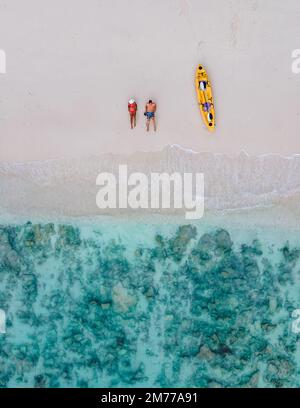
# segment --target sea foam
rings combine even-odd
[[[251,156],[244,152],[233,155],[217,154],[206,152],[195,152],[177,145],[166,146],[161,152],[139,152],[129,155],[106,154],[78,159],[74,158],[27,162],[23,163],[12,163],[4,162],[0,163],[0,184],[1,200],[0,207],[3,212],[30,214],[36,215],[41,214],[76,216],[96,215],[100,214],[95,201],[97,191],[96,178],[100,172],[109,172],[117,175],[119,164],[127,164],[129,172],[141,172],[149,176],[151,172],[166,172],[170,174],[175,172],[204,173],[205,181],[205,209],[223,210],[270,206],[287,197],[297,196],[300,192],[300,155],[294,155],[287,157],[276,154],[271,154],[256,156]],[[107,210],[106,214],[117,215],[116,210]],[[171,208],[168,213],[174,213]]]

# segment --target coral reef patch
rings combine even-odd
[[[6,334],[0,334],[0,387],[262,387],[300,387],[298,342],[300,335],[291,331],[292,312],[300,306],[300,249],[283,239],[280,246],[260,237],[244,242],[225,229],[212,228],[205,231],[194,225],[178,225],[172,233],[163,233],[163,229],[148,235],[143,242],[129,242],[118,233],[106,237],[99,224],[83,231],[78,225],[51,223],[30,223],[0,226],[0,308],[6,312]]]

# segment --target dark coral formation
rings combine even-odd
[[[107,240],[101,234],[101,227],[92,229],[88,237],[73,225],[36,224],[29,223],[25,225],[0,227],[0,308],[7,312],[7,334],[0,334],[0,386],[54,387],[141,386],[244,387],[298,387],[300,382],[297,348],[298,335],[291,332],[291,313],[300,306],[298,282],[300,250],[284,242],[281,248],[270,249],[263,241],[255,239],[250,243],[237,244],[227,231],[222,229],[199,233],[199,229],[191,225],[179,226],[174,236],[159,234],[149,239],[148,245],[137,244],[134,251],[129,251],[124,240],[118,238]]]

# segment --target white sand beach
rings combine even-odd
[[[159,151],[169,144],[177,144],[198,152],[237,153],[244,151],[252,155],[264,153],[279,153],[285,155],[299,153],[300,109],[299,99],[300,75],[292,73],[292,51],[300,46],[300,4],[298,0],[210,0],[88,0],[55,0],[44,2],[33,0],[22,2],[18,0],[3,1],[0,5],[0,48],[5,51],[7,60],[7,73],[0,76],[0,160],[13,162],[68,157],[78,157],[108,153],[131,153],[137,151]],[[204,64],[211,78],[215,100],[217,128],[215,134],[209,134],[203,125],[197,105],[194,84],[194,70],[198,63]],[[158,103],[158,132],[146,133],[143,112],[144,104],[149,97]],[[138,124],[136,130],[130,131],[126,101],[133,96],[139,104]]]
[[[299,283],[300,249],[300,75],[292,71],[292,52],[300,48],[300,1],[295,0],[0,0],[0,312],[5,332],[0,330],[0,388],[84,388],[117,389],[190,388],[195,397],[197,389],[212,388],[300,388],[300,287]],[[197,102],[194,75],[200,63],[207,69],[213,88],[216,116],[216,132],[209,133],[202,120]],[[147,133],[145,127],[144,104],[150,97],[157,103],[158,130]],[[137,128],[130,130],[127,101],[135,97],[139,106]],[[187,393],[178,393],[178,402],[192,402]]]

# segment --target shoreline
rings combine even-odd
[[[239,151],[231,153],[202,150],[197,151],[183,145],[170,143],[163,146],[160,149],[147,151],[148,150],[138,150],[127,153],[120,153],[112,151],[110,152],[95,154],[90,154],[78,156],[74,155],[65,155],[58,157],[51,157],[43,159],[36,159],[20,161],[18,160],[0,160],[0,171],[2,166],[9,165],[21,166],[24,165],[45,164],[46,163],[61,162],[69,160],[80,160],[99,159],[104,156],[124,157],[126,159],[140,155],[151,154],[157,154],[161,153],[165,150],[175,148],[187,153],[201,155],[212,155],[216,157],[221,156],[229,159],[236,158],[240,156],[245,156],[249,158],[256,158],[258,159],[268,157],[276,157],[284,159],[292,159],[300,156],[300,151],[288,154],[285,154],[273,152],[252,154],[243,149]]]
[[[127,165],[129,175],[134,172],[143,173],[150,181],[152,173],[182,174],[189,173],[193,175],[200,173],[204,174],[204,186],[205,210],[232,211],[258,209],[295,201],[295,209],[300,195],[300,154],[287,157],[275,154],[252,156],[242,153],[235,155],[230,155],[207,153],[198,153],[172,145],[159,152],[139,153],[128,155],[108,155],[94,156],[87,159],[73,159],[38,161],[23,163],[0,163],[0,182],[2,198],[0,209],[4,214],[8,209],[13,213],[40,214],[78,216],[86,216],[109,215],[117,213],[137,216],[141,214],[158,213],[150,207],[145,211],[111,209],[100,211],[96,205],[96,196],[99,188],[96,184],[97,176],[101,173],[111,173],[115,178],[118,187],[119,165]],[[171,204],[170,210],[162,211],[163,214],[181,214],[184,210],[176,211]]]

